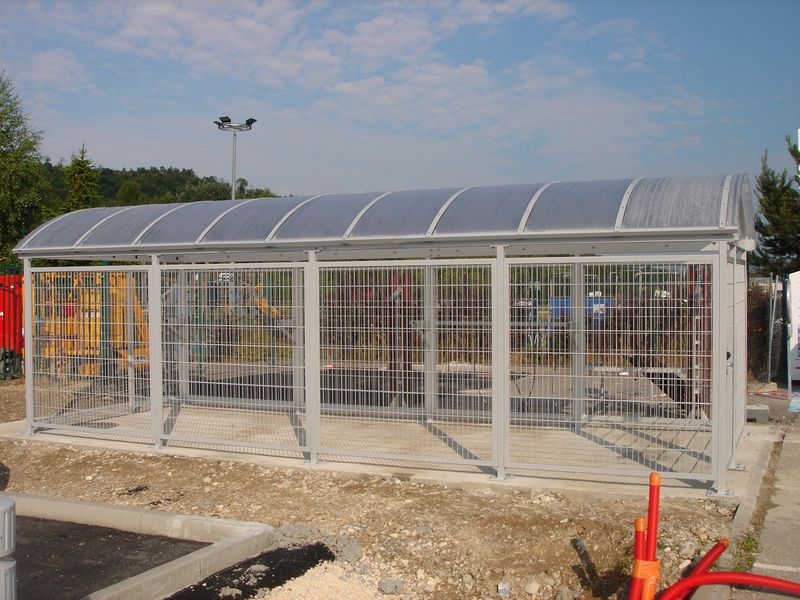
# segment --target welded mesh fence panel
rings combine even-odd
[[[34,423],[61,427],[103,430],[112,435],[129,435],[148,438],[152,435],[149,417],[149,372],[148,351],[147,272],[143,270],[116,270],[99,268],[95,270],[36,270],[32,273],[34,302],[32,347]]]
[[[438,462],[489,464],[492,459],[491,390],[491,267],[487,264],[391,264],[320,268],[321,356],[321,453],[328,455],[384,456]]]
[[[693,474],[709,474],[711,465],[711,265],[675,263],[582,263],[567,261],[563,264],[517,263],[510,266],[511,324],[509,466],[528,468],[557,468],[635,472],[653,470]]]
[[[306,447],[304,381],[303,277],[301,268],[261,266],[166,268],[162,270],[161,284],[162,296],[163,408],[165,439],[190,443],[215,443],[237,446],[298,450]]]

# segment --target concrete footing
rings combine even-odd
[[[189,540],[211,542],[209,546],[88,595],[85,600],[153,600],[166,597],[217,572],[258,554],[270,547],[275,535],[272,527],[262,524],[233,521],[99,504],[13,494],[8,494],[16,503],[17,514],[21,516],[54,520],[106,527],[148,535],[157,535]]]

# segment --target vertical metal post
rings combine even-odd
[[[160,448],[163,444],[163,390],[162,331],[161,282],[161,271],[158,256],[153,254],[148,272],[149,361],[151,420],[155,447]]]
[[[438,350],[437,346],[438,326],[437,286],[436,267],[428,264],[425,268],[424,285],[424,305],[423,324],[425,346],[424,351],[424,379],[425,401],[425,415],[426,419],[432,419],[438,410],[438,373],[437,368],[438,362],[437,358]]]
[[[317,464],[320,445],[321,429],[320,382],[320,305],[319,268],[316,251],[308,251],[308,259],[304,267],[305,271],[304,280],[305,285],[304,302],[305,326],[305,364],[307,441],[310,463]]]
[[[134,342],[135,332],[133,301],[133,272],[128,272],[124,274],[126,285],[125,289],[126,317],[126,330],[127,370],[128,397],[129,403],[129,411],[134,412],[136,408],[135,389]]]
[[[726,481],[728,437],[728,405],[725,392],[726,383],[725,330],[726,323],[724,305],[724,292],[727,281],[727,265],[726,244],[718,243],[719,248],[712,267],[712,376],[711,387],[712,453],[712,472],[716,494],[722,495],[726,493]]]
[[[178,304],[177,314],[178,318],[176,341],[178,343],[177,354],[178,392],[179,400],[184,400],[188,398],[190,393],[189,370],[190,355],[189,350],[189,308],[188,304],[189,270],[179,270],[178,275],[176,300]]]
[[[233,139],[232,162],[232,167],[231,190],[231,200],[235,200],[236,171],[236,142],[237,134],[235,130],[233,132]]]
[[[304,305],[303,282],[304,271],[300,269],[292,269],[292,298],[291,302],[292,312],[292,393],[295,412],[302,412],[305,401],[305,385],[304,354],[303,350],[305,346],[304,338],[305,334],[304,327]]]
[[[585,387],[584,383],[585,373],[586,344],[585,313],[586,293],[585,289],[584,274],[585,268],[583,264],[577,263],[572,267],[571,306],[573,334],[572,353],[572,378],[573,420],[573,427],[575,432],[580,434],[582,430],[582,423],[585,410]]]
[[[34,359],[33,352],[35,331],[33,327],[34,315],[34,284],[30,259],[25,258],[23,262],[23,285],[24,289],[23,306],[24,363],[26,414],[27,433],[31,436],[35,431],[34,384]]]
[[[492,323],[492,420],[493,452],[497,479],[506,479],[505,471],[509,450],[508,436],[509,432],[509,365],[510,345],[508,333],[510,322],[510,294],[508,288],[508,266],[505,256],[505,246],[496,246],[496,259],[491,269],[492,303],[491,309]]]
[[[773,274],[770,272],[770,288],[768,330],[768,342],[766,369],[766,383],[771,382],[772,347],[773,341],[773,332],[774,326],[776,290],[777,282],[773,280]]]

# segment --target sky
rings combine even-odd
[[[790,168],[784,138],[800,129],[799,2],[795,0],[663,0],[659,1],[567,0],[291,1],[287,0],[47,2],[4,0],[0,18],[0,68],[12,79],[34,126],[43,133],[42,153],[55,161],[66,160],[84,144],[92,161],[106,167],[174,166],[230,180],[231,136],[212,125],[217,116],[230,115],[234,121],[257,118],[253,131],[238,135],[237,176],[281,194],[302,194],[740,172],[757,175],[765,149],[774,168]]]

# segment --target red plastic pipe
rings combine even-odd
[[[713,546],[695,566],[687,577],[693,577],[707,572],[715,563],[728,547],[729,543],[728,538],[722,538]],[[688,594],[688,590],[679,596],[680,600],[683,600]]]
[[[750,573],[730,572],[713,572],[688,577],[677,582],[660,595],[659,600],[676,600],[692,589],[705,585],[743,585],[752,586],[785,592],[800,597],[800,583]]]
[[[645,559],[651,561],[656,559],[657,541],[659,514],[659,498],[661,482],[661,476],[656,472],[650,473],[649,488],[649,497],[647,521],[647,531],[646,540]]]
[[[634,551],[634,562],[644,559],[645,542],[646,534],[646,520],[643,516],[635,520]],[[631,582],[629,594],[629,600],[640,600],[643,582],[643,579],[633,576]]]

